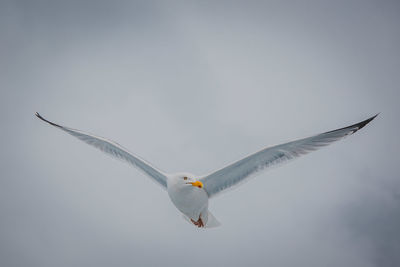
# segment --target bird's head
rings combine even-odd
[[[199,188],[203,188],[203,183],[194,177],[194,175],[187,173],[179,173],[181,174],[176,174],[172,177],[171,178],[172,182],[176,185],[179,185],[183,187],[190,186],[196,187]]]

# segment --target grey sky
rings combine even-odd
[[[0,155],[0,266],[248,266],[400,266],[400,186],[398,160],[400,57],[400,4],[396,1],[60,1],[4,1],[0,3],[1,150]],[[354,136],[283,166],[264,173],[242,186],[210,201],[210,209],[222,223],[222,227],[201,232],[183,220],[164,192],[138,171],[43,123],[34,117],[35,110],[58,123],[110,138],[167,172],[187,171],[196,174],[204,174],[266,146],[345,126],[381,112],[380,116]]]

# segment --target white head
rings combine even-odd
[[[183,187],[188,187],[195,186],[193,187],[203,188],[203,184],[201,181],[197,180],[193,174],[187,173],[179,173],[171,175],[168,178],[168,187],[174,185],[172,186]]]

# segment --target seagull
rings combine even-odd
[[[187,221],[200,228],[211,228],[219,226],[219,222],[208,209],[209,199],[214,197],[227,189],[238,185],[266,169],[279,163],[283,163],[308,153],[353,134],[362,128],[374,119],[379,113],[374,116],[355,124],[342,128],[330,131],[278,145],[268,147],[226,166],[207,175],[197,176],[186,172],[171,174],[166,173],[158,169],[143,159],[125,149],[117,143],[107,139],[54,123],[44,118],[37,111],[35,114],[38,118],[51,125],[58,128],[112,156],[127,162],[140,170],[166,190],[172,202]]]

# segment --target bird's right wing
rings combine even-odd
[[[101,137],[100,137],[77,130],[62,126],[54,123],[43,118],[40,114],[36,112],[36,116],[40,119],[60,129],[81,140],[88,144],[93,146],[110,155],[123,160],[138,168],[138,169],[142,171],[149,176],[164,188],[168,187],[167,186],[167,177],[164,173],[152,166],[150,164],[129,152],[118,144],[114,142]]]
[[[290,142],[266,148],[212,173],[201,178],[200,181],[204,184],[204,188],[210,197],[215,195],[226,189],[241,183],[251,176],[275,164],[285,162],[320,148],[354,133],[362,128],[376,117],[376,115],[368,119],[359,123],[346,127]]]

